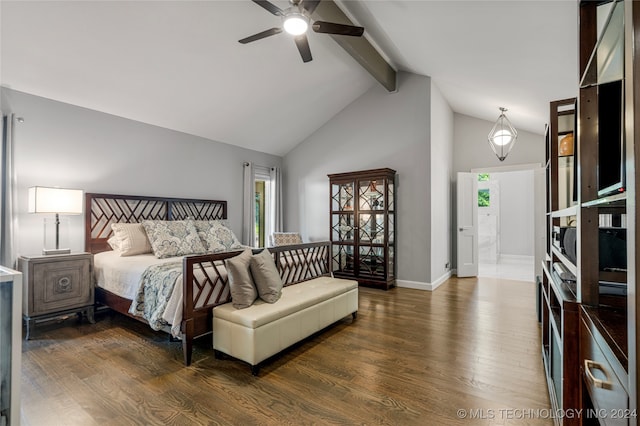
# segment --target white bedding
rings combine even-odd
[[[134,301],[140,287],[142,275],[147,268],[153,265],[170,263],[181,261],[182,257],[178,257],[159,259],[152,254],[120,257],[116,251],[107,251],[94,255],[94,272],[96,279],[96,285],[124,298]],[[182,274],[176,280],[176,284],[161,318],[170,325],[170,331],[173,336],[179,336],[183,310],[182,301]],[[135,306],[132,306],[129,312],[135,315]]]
[[[180,258],[172,258],[158,259],[151,253],[132,256],[120,257],[116,251],[106,251],[94,255],[94,272],[96,280],[96,286],[103,288],[119,296],[132,300],[135,298],[142,274],[148,267],[153,265],[174,262]]]

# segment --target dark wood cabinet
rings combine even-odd
[[[396,171],[387,168],[334,174],[328,175],[330,182],[330,237],[332,244],[332,269],[335,276],[354,279],[362,285],[387,289],[395,285],[396,275],[396,194],[395,187]]]
[[[547,234],[546,257],[543,263],[543,275],[540,283],[541,289],[540,308],[542,328],[542,353],[551,402],[554,410],[571,410],[581,407],[579,382],[580,370],[578,363],[579,321],[580,306],[577,295],[577,284],[575,279],[567,281],[566,276],[577,275],[576,258],[570,250],[565,250],[563,242],[566,233],[576,229],[577,213],[575,136],[576,118],[576,97],[552,102],[550,106],[550,117],[546,132],[547,188]],[[579,424],[579,419],[566,418],[563,424]]]
[[[636,164],[638,157],[635,152],[639,121],[635,104],[638,76],[637,64],[638,48],[632,41],[640,26],[640,3],[628,1],[596,2],[579,1],[580,73],[581,77],[578,101],[579,197],[577,243],[578,294],[581,304],[580,363],[582,399],[585,405],[607,413],[619,412],[628,415],[598,419],[601,424],[637,424],[637,332],[636,245],[637,237]],[[622,260],[614,261],[612,255]]]
[[[551,102],[551,118],[547,136],[547,189],[549,196],[547,204],[547,257],[543,264],[545,272],[541,283],[542,345],[552,401],[557,408],[582,410],[582,416],[576,419],[565,418],[556,422],[564,424],[638,425],[638,305],[640,298],[637,286],[638,234],[637,170],[640,157],[635,150],[640,132],[640,115],[634,101],[640,99],[639,70],[640,45],[636,42],[640,27],[640,1],[591,1],[579,0],[578,4],[579,24],[579,92],[576,100]],[[560,110],[572,101],[575,105],[574,154],[571,180],[562,171],[563,158],[559,143],[559,126],[564,113]],[[571,280],[563,280],[555,265],[559,265],[575,277]],[[562,359],[563,372],[554,371],[554,358]],[[566,345],[565,336],[571,336],[572,344]]]

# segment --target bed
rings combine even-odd
[[[242,251],[231,251],[190,255],[158,260],[151,254],[122,257],[113,254],[108,241],[112,234],[111,223],[140,223],[146,220],[170,221],[191,219],[195,221],[227,220],[227,201],[86,193],[85,216],[85,250],[94,254],[96,286],[96,302],[123,314],[144,322],[151,323],[132,312],[141,273],[148,270],[149,265],[159,265],[158,268],[175,269],[177,280],[162,317],[167,324],[163,330],[181,338],[185,365],[190,365],[192,360],[193,339],[212,332],[212,308],[230,301],[230,292],[223,260],[236,255]],[[320,242],[270,248],[284,284],[289,285],[317,276],[329,274],[330,242]],[[111,285],[104,285],[105,267],[110,263]]]

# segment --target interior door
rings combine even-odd
[[[469,173],[457,172],[457,179],[457,275],[459,277],[469,277],[478,275],[478,194],[477,175],[474,173]]]

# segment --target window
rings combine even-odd
[[[478,207],[490,207],[490,190],[488,189],[478,189]]]
[[[271,177],[267,168],[256,167],[255,176],[255,226],[254,247],[265,247],[265,244],[268,243],[268,237],[273,231],[268,229],[270,221],[269,219],[270,211],[270,187]]]

